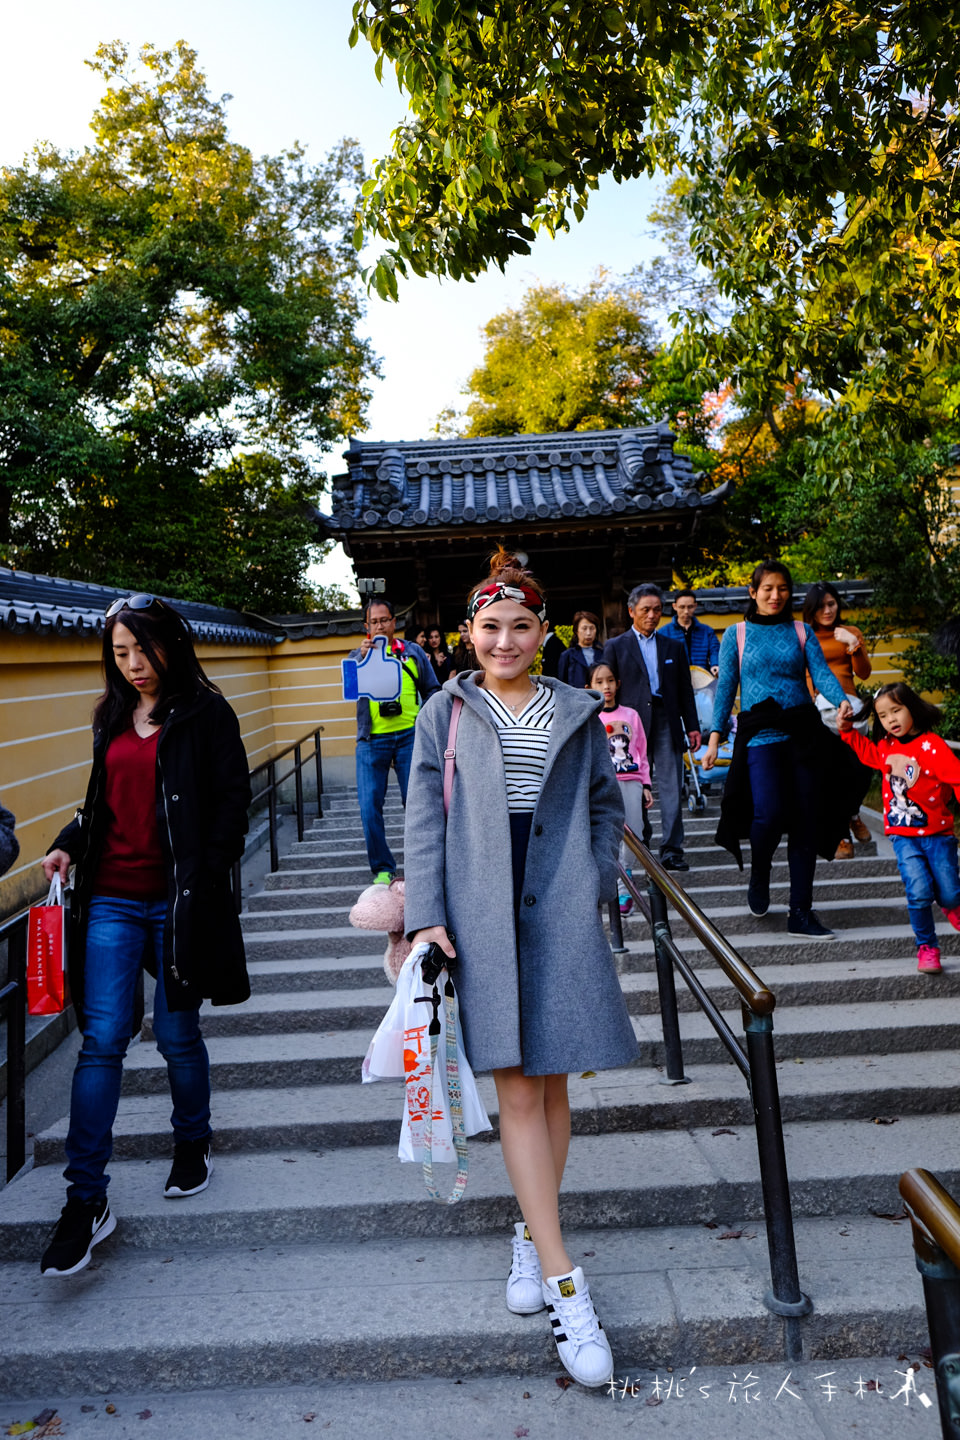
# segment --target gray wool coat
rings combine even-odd
[[[616,897],[616,862],[625,813],[599,718],[600,697],[541,678],[557,695],[542,789],[532,820],[519,915],[514,917],[510,829],[501,746],[489,708],[477,686],[481,672],[466,672],[449,679],[418,715],[405,821],[405,923],[408,933],[440,924],[455,934],[458,960],[455,976],[467,1055],[475,1071],[522,1065],[526,1074],[535,1075],[618,1067],[637,1058],[638,1048],[598,909],[598,902]],[[448,820],[443,812],[443,768],[453,697],[463,698],[456,749],[456,769]]]

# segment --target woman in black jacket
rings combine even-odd
[[[573,616],[573,638],[570,647],[559,656],[557,678],[563,682],[579,689],[588,688],[590,672],[594,664],[599,662],[604,646],[598,642],[600,622],[594,612],[580,611]]]
[[[250,993],[239,922],[230,888],[230,870],[243,851],[250,791],[247,761],[235,713],[198,664],[188,623],[169,605],[150,595],[133,595],[109,607],[103,640],[105,691],[95,709],[93,765],[83,810],[58,836],[43,863],[48,880],[76,863],[70,958],[71,993],[83,1039],[74,1076],[66,1151],[67,1204],[40,1266],[44,1274],[69,1275],[87,1266],[92,1247],[116,1228],[106,1195],[113,1126],[119,1100],[123,1061],[134,1024],[135,997],[143,965],[156,975],[153,1026],[159,1050],[166,1060],[173,1104],[174,1160],[163,1194],[172,1199],[204,1190],[212,1170],[209,1061],[199,1024],[199,1007],[205,997],[217,1004],[241,1003]]]

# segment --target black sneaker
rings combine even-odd
[[[92,1248],[110,1235],[116,1229],[116,1220],[109,1208],[107,1197],[103,1195],[89,1202],[71,1197],[63,1207],[60,1220],[41,1261],[42,1275],[65,1276],[74,1274],[86,1267],[90,1261]]]
[[[682,856],[671,856],[665,857],[662,861],[663,868],[669,871],[685,872],[689,871],[689,865]]]
[[[754,917],[761,918],[768,913],[770,901],[769,884],[769,878],[758,877],[752,871],[748,887],[748,908]]]
[[[169,1198],[179,1198],[199,1193],[207,1187],[213,1166],[210,1137],[199,1141],[175,1141],[173,1164],[164,1188],[164,1197]]]
[[[835,933],[821,923],[813,910],[790,910],[788,920],[787,933],[792,936],[820,940],[835,939]]]

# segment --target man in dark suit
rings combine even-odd
[[[656,632],[663,613],[663,596],[658,586],[649,583],[636,586],[628,598],[628,609],[632,622],[631,629],[607,642],[602,658],[620,681],[619,702],[637,711],[643,724],[657,786],[661,820],[660,857],[666,869],[686,871],[690,868],[683,857],[682,790],[683,755],[688,741],[694,750],[701,744],[698,717],[684,645]]]

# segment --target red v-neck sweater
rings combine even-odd
[[[156,818],[157,783],[156,779],[158,728],[142,739],[132,726],[111,741],[106,754],[105,796],[108,815],[107,833],[92,893],[118,898],[142,900],[164,899],[167,894],[167,878]]]

